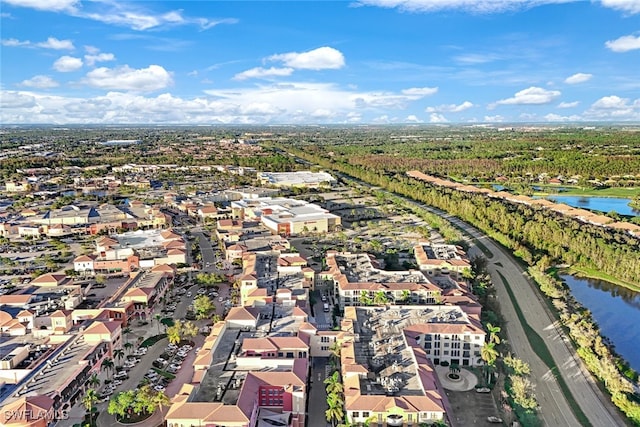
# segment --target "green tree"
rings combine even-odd
[[[406,289],[402,291],[401,299],[404,304],[405,302],[405,304],[410,302],[411,294],[412,293],[408,290]]]
[[[363,290],[360,295],[360,303],[363,305],[367,306],[372,304],[373,300],[369,295],[369,293],[368,292]]]
[[[113,359],[106,357],[108,358],[103,359],[102,363],[101,364],[101,371],[107,371],[110,379],[115,365],[114,364]]]
[[[385,305],[389,300],[385,292],[381,290],[382,291],[378,291],[374,294],[373,303],[376,305]]]
[[[344,415],[343,402],[339,395],[335,394],[331,394],[327,396],[328,409],[325,412],[326,420],[330,422],[335,426],[337,422],[343,419]]]
[[[182,332],[184,337],[188,339],[188,338],[192,338],[196,336],[198,334],[199,330],[198,326],[192,322],[188,321],[189,322],[184,322],[182,326]]]
[[[334,371],[332,375],[328,377],[323,381],[326,386],[326,390],[327,394],[338,394],[343,392],[343,384],[342,386],[340,375],[338,371]]]
[[[89,378],[87,381],[87,383],[90,387],[95,388],[99,387],[101,383],[101,381],[99,378],[97,373],[93,373]]]
[[[157,392],[156,392],[152,399],[154,404],[160,411],[162,413],[164,407],[166,407],[170,406],[171,402],[170,398],[166,395],[164,391],[159,391]]]
[[[125,353],[123,349],[119,348],[115,350],[114,350],[113,354],[114,358],[118,360],[120,362],[125,355]]]
[[[513,357],[510,353],[502,359],[504,363],[515,375],[524,376],[530,374],[530,368],[528,364],[520,359]]]
[[[201,295],[194,299],[193,305],[195,314],[196,314],[196,319],[202,319],[206,318],[210,316],[212,312],[214,312],[216,307],[209,297],[205,295]]]
[[[167,327],[167,337],[169,342],[176,345],[180,343],[183,337],[182,330],[182,323],[180,320],[176,320],[173,326]]]
[[[82,402],[90,418],[90,424],[93,425],[93,411],[94,405],[98,402],[99,398],[95,390],[93,389],[88,389],[82,399]]]
[[[121,419],[125,417],[128,413],[134,402],[136,397],[134,390],[128,390],[119,393],[115,395],[110,399],[108,407],[107,412],[112,415],[117,415]]]
[[[130,354],[132,347],[133,349],[133,344],[129,342],[126,342],[123,346],[127,353]]]
[[[501,332],[501,328],[498,326],[494,326],[490,323],[487,323],[486,327],[490,335],[489,338],[489,342],[497,344],[499,344],[501,340],[499,336],[497,335]]]

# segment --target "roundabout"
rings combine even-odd
[[[436,366],[435,369],[441,384],[446,390],[461,391],[468,391],[474,389],[478,382],[478,380],[474,373],[463,368],[454,373],[450,371],[449,367]]]

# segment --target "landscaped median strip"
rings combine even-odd
[[[501,272],[497,271],[504,285],[529,342],[533,350],[548,367],[553,375],[556,379],[574,414],[582,426],[592,426],[588,418],[575,400],[563,378],[558,372],[558,369],[548,348],[542,337],[527,323],[512,291],[507,281]]]

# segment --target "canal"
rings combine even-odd
[[[590,310],[601,331],[602,335],[608,338],[615,346],[615,351],[625,359],[635,371],[640,371],[640,330],[637,326],[640,322],[640,293],[600,280],[579,278],[568,275],[559,276],[567,284],[576,300],[580,302],[584,307]]]

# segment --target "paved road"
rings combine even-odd
[[[601,393],[575,353],[534,287],[512,255],[474,228],[454,217],[437,212],[478,240],[494,255],[488,258],[488,269],[496,289],[503,316],[509,320],[507,326],[507,336],[516,354],[531,365],[532,372],[531,377],[536,386],[536,394],[541,410],[541,416],[547,426],[576,426],[580,425],[571,410],[555,379],[547,367],[534,352],[518,319],[514,307],[498,272],[503,275],[520,306],[526,321],[544,340],[560,372],[572,395],[594,427],[625,426],[624,422],[609,402],[608,398]],[[471,255],[481,253],[475,246],[470,253]]]
[[[326,419],[325,414],[326,409],[328,409],[326,392],[324,382],[330,372],[329,358],[323,357],[315,357],[312,361],[309,396],[308,399],[308,427],[327,427],[329,424]]]

